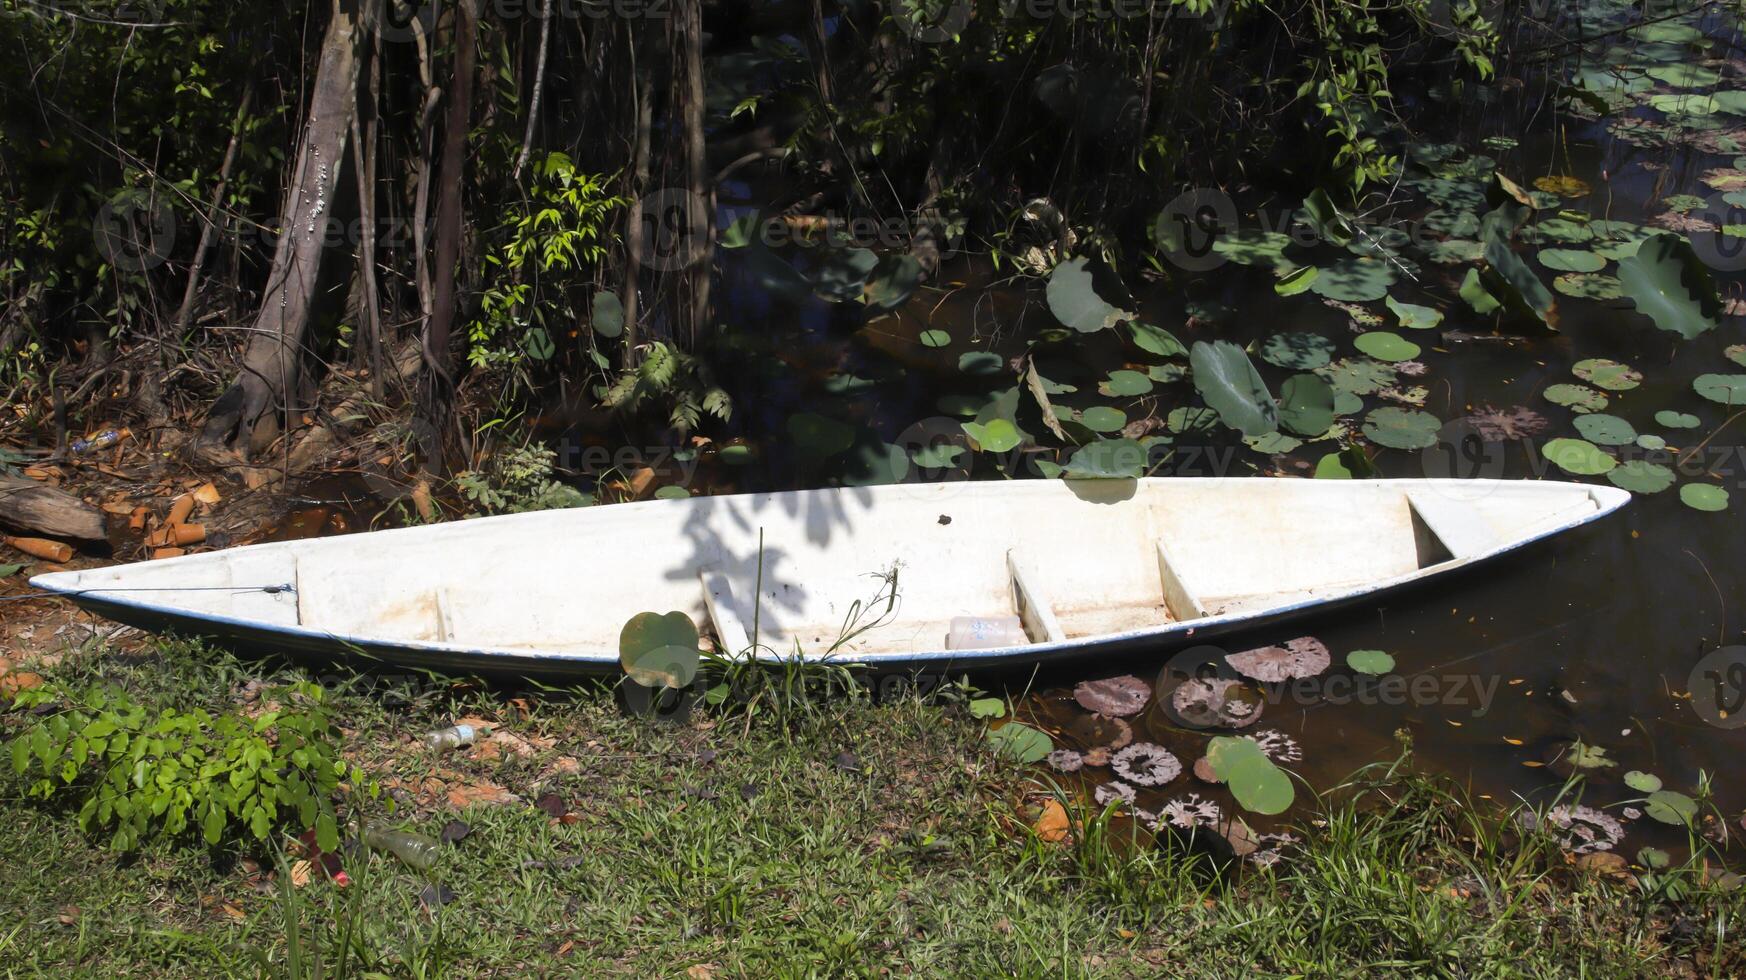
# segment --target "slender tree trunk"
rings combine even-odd
[[[424,333],[423,354],[425,366],[421,403],[425,419],[438,433],[444,430],[454,386],[450,369],[450,346],[455,316],[457,275],[463,231],[462,193],[473,84],[477,25],[471,0],[459,0],[454,7],[454,64],[444,128],[438,196],[432,308]]]
[[[633,72],[636,77],[636,118],[633,153],[631,204],[627,210],[626,227],[625,271],[621,297],[624,314],[624,330],[622,335],[621,368],[626,370],[635,367],[638,338],[639,296],[639,283],[646,232],[642,197],[646,192],[650,174],[650,156],[653,110],[653,80],[646,67],[635,58],[633,33]]]
[[[261,305],[235,382],[214,402],[201,438],[208,447],[230,441],[249,454],[260,450],[276,436],[279,418],[288,408],[288,397],[300,375],[302,353],[321,264],[327,214],[338,182],[356,102],[361,45],[366,32],[360,0],[335,0],[310,94],[307,115],[281,211],[280,232]]]
[[[218,181],[211,194],[200,239],[191,263],[183,297],[173,322],[172,334],[178,343],[190,320],[197,296],[206,256],[217,236],[217,217],[237,155],[242,131],[254,92],[254,78],[250,76],[234,117],[231,133],[218,175]]]
[[[705,104],[702,59],[702,0],[679,0],[682,11],[681,30],[686,91],[683,101],[690,204],[704,208],[699,234],[685,244],[691,252],[687,266],[690,289],[690,333],[692,342],[702,333],[709,319],[711,282],[713,270],[713,236],[714,222],[713,189],[709,181],[704,125]]]
[[[527,123],[522,144],[512,175],[512,180],[518,180],[529,159],[538,120],[545,75],[552,17],[552,0],[543,0],[536,68],[534,76]]]

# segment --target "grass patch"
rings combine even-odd
[[[184,838],[117,854],[76,830],[69,808],[22,799],[20,780],[0,781],[8,815],[0,831],[0,960],[14,973],[423,976],[494,973],[756,976],[881,974],[1071,976],[1423,973],[1446,975],[1731,975],[1740,973],[1741,897],[1700,884],[1678,905],[1589,875],[1442,783],[1394,764],[1367,770],[1322,800],[1293,855],[1270,870],[1221,871],[1206,855],[1136,840],[1132,824],[1067,799],[1078,832],[1051,844],[1029,833],[1022,802],[1047,797],[1031,771],[995,758],[959,699],[819,697],[755,715],[696,713],[680,726],[626,716],[605,688],[560,694],[491,692],[465,685],[341,675],[327,685],[347,754],[403,801],[392,820],[434,837],[453,819],[471,826],[427,879],[386,855],[345,854],[351,886],[288,887],[292,857]],[[233,710],[283,677],[188,644],[164,644],[131,659],[93,650],[68,657],[50,671],[65,683],[115,683],[146,702]],[[499,723],[478,747],[439,757],[417,746],[417,736],[466,716]],[[482,787],[519,797],[511,802],[454,807]],[[427,902],[432,879],[455,895],[439,908]]]

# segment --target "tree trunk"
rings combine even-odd
[[[356,101],[361,46],[366,34],[362,4],[371,0],[335,0],[310,95],[306,120],[280,216],[280,233],[260,307],[237,379],[213,404],[201,438],[208,447],[232,440],[244,453],[258,452],[276,436],[279,418],[289,409],[288,396],[301,373],[301,357],[322,258],[327,213],[340,176]]]
[[[685,83],[684,118],[690,204],[705,208],[698,234],[685,244],[691,250],[687,266],[690,289],[690,338],[694,344],[708,323],[713,262],[714,197],[709,179],[704,124],[705,103],[702,58],[702,0],[680,0]]]
[[[633,72],[636,76],[636,120],[633,151],[632,182],[630,189],[631,202],[627,210],[625,241],[625,269],[621,298],[624,316],[620,366],[624,371],[637,365],[636,349],[638,342],[639,294],[642,255],[646,234],[642,196],[646,193],[650,174],[650,155],[653,109],[653,81],[647,68],[636,60],[633,52]]]
[[[431,314],[425,325],[423,351],[426,370],[422,373],[421,404],[425,420],[438,432],[444,431],[453,390],[449,351],[455,315],[457,269],[463,232],[462,192],[473,83],[477,25],[471,0],[459,0],[454,7],[454,60],[441,155]],[[439,466],[441,461],[426,461]]]

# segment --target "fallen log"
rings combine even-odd
[[[0,525],[46,537],[84,541],[102,541],[106,539],[105,523],[101,511],[69,493],[32,480],[0,474]]]

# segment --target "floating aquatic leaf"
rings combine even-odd
[[[1331,659],[1328,648],[1316,638],[1306,636],[1291,640],[1280,646],[1263,647],[1227,655],[1226,660],[1238,673],[1264,683],[1275,683],[1318,675],[1328,668]]]
[[[1580,769],[1595,769],[1616,767],[1617,763],[1608,757],[1607,751],[1603,746],[1593,745],[1578,740],[1569,744],[1568,751],[1568,760],[1573,767]]]
[[[1173,434],[1180,434],[1188,432],[1205,432],[1213,430],[1218,425],[1219,417],[1214,409],[1189,406],[1185,406],[1170,410],[1166,417],[1166,429]]]
[[[812,270],[811,277],[815,290],[820,297],[832,302],[843,302],[860,297],[869,278],[874,272],[879,260],[877,253],[865,248],[826,249],[818,258],[817,266]]]
[[[1046,290],[1046,297],[1050,310],[1062,324],[1083,333],[1091,333],[1106,329],[1123,320],[1131,320],[1133,315],[1106,302],[1096,293],[1091,273],[1087,267],[1088,259],[1081,257],[1067,260],[1057,265],[1051,274]]]
[[[1188,375],[1188,366],[1177,362],[1149,366],[1145,374],[1153,381],[1159,383],[1173,383],[1181,380]]]
[[[1729,406],[1746,405],[1746,374],[1725,375],[1712,373],[1698,376],[1692,383],[1693,391],[1708,400]]]
[[[1398,302],[1391,296],[1386,298],[1385,305],[1396,315],[1400,328],[1417,330],[1432,329],[1441,324],[1443,317],[1442,312],[1426,306]]]
[[[1200,828],[1210,828],[1224,821],[1223,813],[1217,804],[1191,793],[1186,796],[1167,802],[1159,814],[1160,824],[1165,823],[1182,831],[1190,831]]]
[[[1250,812],[1268,815],[1281,813],[1290,807],[1295,795],[1290,778],[1269,759],[1254,740],[1246,737],[1221,736],[1211,739],[1206,756],[1213,771],[1229,788],[1239,804]]]
[[[1288,272],[1275,282],[1274,287],[1276,294],[1283,297],[1297,295],[1309,290],[1319,275],[1319,269],[1314,266],[1304,266]]]
[[[1137,479],[1145,475],[1148,453],[1141,444],[1131,439],[1103,439],[1083,446],[1074,452],[1062,474],[1066,479]]]
[[[1120,431],[1127,423],[1127,416],[1122,410],[1107,406],[1094,406],[1081,413],[1079,421],[1094,432],[1105,433]]]
[[[1662,789],[1663,783],[1661,779],[1655,775],[1637,770],[1632,770],[1625,773],[1623,778],[1626,785],[1634,790],[1645,793],[1652,793]]]
[[[1280,431],[1257,437],[1244,437],[1244,443],[1255,451],[1267,455],[1275,455],[1289,453],[1304,445],[1301,440]]]
[[[1326,192],[1318,188],[1310,193],[1304,200],[1301,213],[1305,220],[1317,233],[1322,240],[1334,245],[1342,245],[1351,240],[1353,233],[1352,223],[1333,202]]]
[[[1574,198],[1583,197],[1590,193],[1590,187],[1586,182],[1571,176],[1542,176],[1534,180],[1534,186],[1540,190],[1563,197]]]
[[[1565,471],[1574,475],[1598,475],[1608,472],[1617,465],[1617,460],[1586,440],[1567,438],[1558,438],[1550,441],[1543,447],[1543,456]]]
[[[1634,389],[1641,384],[1643,374],[1628,365],[1604,358],[1591,358],[1576,362],[1572,368],[1572,373],[1579,378],[1597,387],[1613,391],[1622,391]]]
[[[931,348],[942,348],[950,345],[952,337],[947,331],[939,329],[929,329],[921,332],[918,336],[919,341],[923,346]]]
[[[1647,450],[1656,451],[1666,448],[1667,444],[1665,439],[1659,435],[1640,433],[1634,443],[1640,448]]]
[[[1232,678],[1197,678],[1185,681],[1173,691],[1169,703],[1176,716],[1188,727],[1242,729],[1260,720],[1264,701]]]
[[[1127,717],[1138,713],[1145,705],[1151,696],[1151,684],[1133,675],[1123,675],[1100,680],[1081,682],[1074,687],[1074,699],[1087,710],[1112,717]]]
[[[1309,289],[1327,298],[1348,302],[1368,302],[1382,299],[1396,280],[1395,267],[1389,261],[1366,257],[1359,257],[1344,260],[1323,268]]]
[[[920,262],[914,255],[905,254],[889,254],[881,258],[866,286],[864,300],[868,306],[878,310],[892,310],[904,305],[919,286],[925,271]]]
[[[1113,803],[1120,802],[1131,806],[1136,801],[1136,792],[1132,786],[1120,781],[1112,781],[1095,787],[1094,800],[1099,807],[1108,807]]]
[[[1544,248],[1537,253],[1538,260],[1548,268],[1564,272],[1590,273],[1599,271],[1606,266],[1607,260],[1593,251],[1561,248]]]
[[[1276,430],[1278,423],[1277,409],[1264,381],[1241,347],[1228,341],[1196,342],[1191,351],[1192,379],[1201,396],[1226,424],[1248,436],[1258,436]]]
[[[1596,233],[1588,223],[1578,221],[1565,217],[1553,217],[1539,222],[1524,229],[1521,236],[1523,240],[1535,244],[1545,241],[1554,241],[1566,243],[1582,243],[1591,241],[1596,237]]]
[[[1022,443],[1022,435],[1012,421],[1002,418],[995,418],[986,423],[968,422],[961,423],[961,427],[980,451],[999,454],[1009,452]]]
[[[1293,370],[1312,370],[1328,364],[1338,345],[1332,340],[1318,334],[1304,332],[1274,333],[1264,341],[1261,348],[1261,356],[1266,362],[1282,368]]]
[[[1701,260],[1682,236],[1663,232],[1645,239],[1636,254],[1622,260],[1619,265],[1619,278],[1626,294],[1640,311],[1646,314],[1661,328],[1691,339],[1715,327],[1720,307],[1713,283]]]
[[[1634,427],[1625,419],[1611,415],[1599,413],[1578,416],[1574,421],[1575,427],[1584,438],[1599,445],[1610,446],[1622,446],[1632,444],[1636,438]]]
[[[1136,346],[1147,352],[1166,357],[1186,354],[1187,350],[1176,337],[1165,329],[1137,320],[1129,324],[1130,334]]]
[[[1657,412],[1654,417],[1656,422],[1664,427],[1677,429],[1695,428],[1702,423],[1697,416],[1672,410],[1662,410]]]
[[[698,634],[695,625],[684,612],[674,611],[666,614],[643,612],[632,617],[621,630],[619,645],[621,667],[633,682],[647,687],[682,688],[690,684],[695,675],[699,659]]]
[[[1325,454],[1318,462],[1313,476],[1318,479],[1353,479],[1354,475],[1348,467],[1340,452]]]
[[[1377,331],[1358,335],[1353,344],[1358,350],[1379,360],[1391,362],[1409,360],[1418,356],[1421,352],[1421,347],[1391,332]]]
[[[1285,428],[1301,435],[1315,437],[1325,433],[1334,420],[1334,394],[1330,384],[1314,374],[1299,374],[1288,378],[1281,388],[1280,421]]]
[[[1569,383],[1559,383],[1547,387],[1542,393],[1548,401],[1571,408],[1573,412],[1580,413],[1600,412],[1606,408],[1609,400],[1607,395],[1597,390],[1584,385]]]
[[[1288,735],[1275,729],[1257,730],[1250,735],[1268,758],[1276,763],[1300,762],[1303,757],[1301,746]]]
[[[1675,87],[1690,88],[1702,88],[1717,84],[1722,77],[1716,72],[1695,63],[1685,62],[1683,63],[1656,66],[1645,69],[1646,74]]]
[[[969,351],[961,355],[958,362],[958,367],[961,372],[974,376],[990,376],[1002,372],[1006,366],[1006,361],[997,354],[986,351]]]
[[[1347,664],[1353,670],[1359,673],[1374,675],[1387,674],[1395,669],[1395,660],[1389,653],[1379,650],[1355,650],[1347,654]]]
[[[909,473],[910,457],[905,447],[885,443],[875,437],[859,440],[842,461],[840,479],[844,486],[877,486],[901,483]]]
[[[1337,392],[1342,391],[1357,395],[1370,395],[1392,385],[1396,381],[1397,369],[1391,366],[1367,357],[1342,359],[1317,369],[1315,373],[1326,380]]]
[[[1366,417],[1362,428],[1365,436],[1377,444],[1396,449],[1421,449],[1436,445],[1442,423],[1434,416],[1422,411],[1386,406],[1372,410]]]
[[[1182,766],[1177,757],[1162,746],[1145,742],[1135,742],[1112,756],[1110,766],[1115,775],[1135,785],[1149,787],[1164,786],[1182,774]]]
[[[1149,393],[1153,387],[1152,381],[1145,374],[1130,370],[1117,370],[1111,372],[1105,381],[1099,384],[1099,390],[1103,395],[1111,397],[1140,396]]]
[[[1729,502],[1729,492],[1722,487],[1709,484],[1689,483],[1680,487],[1679,497],[1683,503],[1696,510],[1706,512],[1719,512],[1727,509]]]
[[[1080,771],[1085,763],[1084,757],[1080,752],[1070,749],[1057,749],[1050,752],[1046,757],[1048,764],[1057,771],[1068,774]]]
[[[969,714],[974,718],[985,719],[996,719],[1004,717],[1007,711],[1006,702],[1000,698],[983,698],[971,700],[968,705]]]
[[[1724,349],[1724,356],[1733,362],[1742,366],[1746,366],[1746,344],[1731,345]]]
[[[1283,257],[1283,251],[1294,242],[1287,234],[1257,229],[1240,229],[1235,231],[1219,235],[1211,242],[1213,251],[1232,261],[1242,264],[1271,266],[1276,268],[1288,267],[1292,264]]]
[[[1530,830],[1540,829],[1552,834],[1564,849],[1579,855],[1609,850],[1624,837],[1624,827],[1618,820],[1603,812],[1587,806],[1561,805],[1548,810],[1543,820],[1531,810],[1523,810],[1517,819]]]
[[[986,736],[996,754],[1022,764],[1036,763],[1047,757],[1053,749],[1053,742],[1047,734],[1026,724],[1010,721],[997,728],[991,729]]]
[[[1645,810],[1647,816],[1660,822],[1677,826],[1690,826],[1697,816],[1697,804],[1692,798],[1679,792],[1662,789],[1649,793]]]
[[[1606,477],[1615,485],[1634,493],[1651,494],[1666,490],[1677,481],[1674,472],[1664,465],[1640,459],[1632,459],[1607,472]]]
[[[816,461],[828,458],[844,451],[853,443],[856,434],[854,428],[835,419],[813,413],[803,412],[791,416],[786,423],[788,434],[798,450],[807,458]]]
[[[1523,406],[1515,406],[1501,409],[1490,406],[1483,406],[1463,419],[1474,428],[1483,439],[1491,441],[1515,441],[1543,432],[1549,423],[1541,414]]]
[[[1620,299],[1624,297],[1623,285],[1616,277],[1593,273],[1568,273],[1557,277],[1553,281],[1554,289],[1563,294],[1575,298],[1603,301]]]
[[[1469,239],[1452,239],[1432,244],[1425,249],[1426,257],[1437,264],[1456,265],[1475,262],[1483,257],[1484,246],[1480,242]]]

